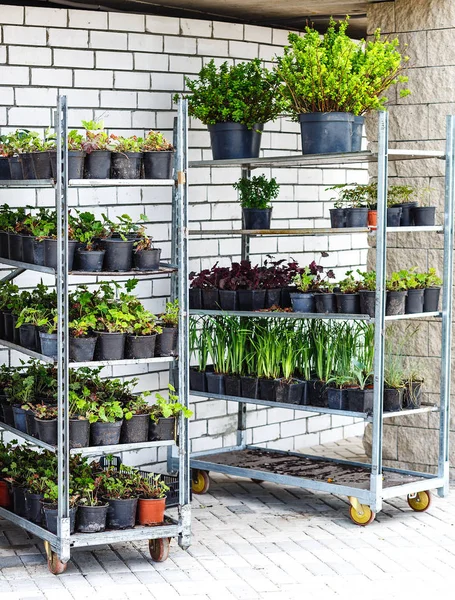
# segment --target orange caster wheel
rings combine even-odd
[[[204,494],[208,491],[210,486],[210,482],[209,475],[207,471],[199,470],[193,470],[192,475],[192,492],[196,494]]]
[[[49,543],[45,541],[45,549],[46,551],[48,568],[51,573],[55,575],[63,574],[67,569],[67,563],[63,563],[59,558],[56,552],[52,550]]]
[[[407,500],[408,504],[414,511],[419,512],[424,512],[430,507],[431,503],[431,495],[429,491],[422,491],[417,493],[414,495],[408,495]]]
[[[362,526],[366,526],[370,524],[375,518],[375,514],[368,505],[363,505],[359,504],[358,507],[350,506],[350,517],[353,522],[357,525]]]
[[[163,562],[168,559],[170,548],[170,538],[158,538],[149,540],[149,549],[151,557],[155,562]]]

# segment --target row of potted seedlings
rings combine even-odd
[[[150,131],[144,138],[135,136],[125,137],[109,134],[105,131],[103,121],[82,121],[82,126],[85,130],[85,135],[73,129],[69,132],[67,141],[68,153],[68,179],[168,179],[172,178],[174,151],[173,147],[160,132]],[[43,138],[38,132],[25,129],[19,129],[13,132],[0,136],[0,180],[20,180],[57,179],[56,134],[47,129]]]
[[[339,184],[326,189],[332,191],[336,191],[338,195],[335,199],[334,208],[330,210],[331,228],[364,228],[377,229],[377,182],[368,184]],[[386,223],[387,227],[431,226],[435,225],[435,216],[436,206],[428,206],[431,189],[427,188],[419,189],[405,185],[390,185],[387,191]]]
[[[91,291],[85,286],[79,286],[69,294],[69,357],[74,362],[151,358],[155,356],[173,356],[177,355],[178,331],[178,301],[168,302],[164,313],[158,318],[144,307],[132,292],[138,280],[129,280],[125,285],[125,290],[116,295],[119,285],[114,282],[101,284],[98,289]],[[58,350],[57,321],[57,299],[56,290],[39,283],[33,291],[19,290],[18,286],[8,282],[0,283],[0,338],[28,349],[56,359]]]
[[[165,480],[173,479],[163,475],[143,472],[123,465],[118,469],[112,466],[105,468],[98,461],[89,462],[87,458],[72,456],[70,464],[70,482],[69,486],[70,508],[70,533],[95,533],[110,530],[130,528],[136,525],[147,526],[156,526],[162,524],[165,520],[166,495],[173,492]],[[8,444],[0,443],[0,506],[16,514],[57,534],[57,508],[58,496],[57,475],[57,458],[55,454],[47,451],[36,452],[27,445],[19,445],[14,441]]]
[[[190,370],[190,389],[210,395],[221,395],[312,406],[365,413],[372,413],[373,404],[374,326],[363,322],[348,322],[251,318],[247,320],[233,316],[191,318],[190,339],[193,365]],[[386,412],[420,407],[422,395],[422,380],[414,370],[406,367],[395,342],[387,345],[384,373],[383,407]]]
[[[70,370],[69,393],[69,448],[78,448],[157,441],[172,440],[176,439],[176,427],[179,416],[189,417],[191,413],[178,401],[174,388],[170,385],[167,399],[157,392],[153,405],[149,405],[147,399],[151,393],[134,394],[134,389],[139,380],[135,379],[123,382],[118,379],[100,379],[100,369],[86,369]],[[57,388],[56,369],[52,366],[32,362],[19,368],[3,366],[0,373],[0,418],[3,423],[53,446],[57,445]]]
[[[139,222],[135,222],[126,214],[117,217],[115,221],[110,221],[104,213],[101,219],[97,219],[91,212],[81,212],[76,209],[74,215],[71,210],[68,215],[68,271],[89,272],[156,271],[160,268],[161,248],[154,248],[152,238],[147,235],[144,223],[147,219],[147,215],[141,215]],[[0,257],[30,264],[57,268],[57,224],[56,211],[44,208],[34,209],[29,207],[25,208],[12,209],[5,203],[0,208]]]

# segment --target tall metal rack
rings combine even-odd
[[[156,560],[164,560],[167,556],[170,539],[177,538],[181,547],[188,548],[191,541],[191,525],[187,420],[180,417],[178,425],[178,448],[174,441],[158,441],[69,449],[68,368],[145,364],[169,364],[173,376],[178,369],[177,384],[181,403],[188,407],[188,325],[186,317],[188,303],[187,284],[187,247],[186,242],[187,220],[187,104],[185,100],[179,100],[175,134],[174,180],[68,180],[67,121],[67,96],[59,96],[55,117],[57,140],[57,180],[0,181],[0,188],[55,188],[56,197],[58,258],[57,269],[0,258],[0,263],[10,266],[13,270],[1,280],[9,281],[28,270],[54,275],[57,289],[58,327],[58,356],[57,360],[1,339],[1,345],[47,363],[55,363],[58,371],[58,444],[54,447],[1,422],[1,428],[34,445],[56,453],[58,460],[58,514],[56,535],[4,508],[0,508],[0,515],[44,540],[50,571],[60,573],[65,570],[72,548],[148,539],[151,557]],[[171,296],[179,300],[178,358],[169,357],[81,362],[70,362],[68,347],[68,286],[72,275],[94,276],[97,281],[110,277],[134,277],[149,278],[166,275],[171,276]],[[161,263],[157,271],[142,272],[86,273],[68,271],[68,188],[129,187],[133,186],[152,187],[157,185],[172,185],[171,263]],[[176,454],[179,476],[178,519],[167,517],[163,525],[152,527],[137,526],[132,529],[112,530],[91,534],[70,534],[69,503],[69,460],[71,455],[96,456],[110,453],[167,446],[169,463],[172,453]]]
[[[407,495],[410,506],[415,510],[426,510],[430,501],[429,489],[436,489],[441,497],[448,493],[449,475],[448,445],[449,435],[451,332],[452,311],[455,144],[455,116],[447,117],[446,152],[390,149],[388,142],[388,112],[379,114],[378,152],[232,160],[191,162],[189,167],[241,167],[242,177],[250,177],[252,169],[265,167],[284,168],[323,168],[329,165],[347,165],[355,163],[376,162],[378,166],[378,218],[376,234],[376,261],[377,283],[375,305],[376,319],[365,315],[355,315],[300,313],[261,313],[261,318],[312,319],[361,319],[375,324],[374,353],[374,406],[372,414],[360,413],[308,406],[300,406],[197,392],[189,392],[195,396],[238,402],[237,446],[195,453],[191,457],[193,491],[203,493],[208,489],[210,471],[347,496],[349,500],[351,518],[360,525],[366,525],[374,519],[375,513],[381,510],[384,500],[401,495]],[[246,444],[246,404],[258,405],[361,418],[372,423],[373,438],[371,464],[336,460],[293,452],[276,451]],[[386,321],[422,318],[442,318],[442,343],[440,405],[396,412],[383,412],[382,393],[384,379],[384,342]],[[437,232],[444,235],[444,268],[441,312],[385,316],[385,294],[387,233],[424,232]],[[427,227],[386,227],[386,202],[389,161],[418,160],[430,158],[445,161],[445,205],[443,225]],[[438,410],[440,414],[439,457],[437,474],[432,474],[384,467],[382,461],[384,419]],[[249,258],[250,238],[256,236],[301,236],[334,235],[370,231],[366,229],[296,228],[249,231],[245,230],[190,230],[190,236],[208,237],[220,235],[241,237],[241,258]],[[214,315],[225,314],[251,318],[255,313],[232,311],[224,312],[201,310],[190,310],[192,315]]]

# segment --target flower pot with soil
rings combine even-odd
[[[36,405],[34,409],[37,434],[38,439],[50,445],[55,446],[57,445],[57,416],[58,412],[56,406],[48,406],[43,404],[41,405]]]
[[[135,148],[140,146],[135,135],[131,138],[117,138],[118,145],[116,147],[116,151],[112,152],[111,159],[111,179],[140,179],[142,167],[142,159],[143,155],[141,151],[133,150],[135,151],[127,150],[125,148]]]
[[[141,237],[135,241],[133,257],[134,261],[134,267],[140,271],[158,271],[160,264],[161,248],[153,248],[152,238],[143,233]]]
[[[166,500],[166,493],[170,488],[162,481],[160,473],[141,477],[136,488],[139,494],[138,509],[138,523],[143,526],[149,526],[158,525],[164,522],[164,515]]]
[[[160,132],[150,131],[145,138],[142,147],[143,154],[144,176],[145,179],[171,179],[173,174],[173,166],[175,154],[172,144],[166,140]]]

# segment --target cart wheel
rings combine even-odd
[[[192,481],[192,492],[196,494],[204,494],[208,492],[210,486],[210,482],[209,475],[207,471],[199,470],[193,470]]]
[[[408,495],[407,500],[408,504],[414,511],[419,512],[424,512],[430,507],[431,503],[431,495],[429,491],[416,492],[415,496]]]
[[[357,509],[350,505],[350,517],[352,521],[356,524],[360,526],[366,526],[370,524],[375,518],[375,514],[368,505],[360,505],[359,504],[361,511],[355,510]]]
[[[151,557],[155,562],[163,562],[168,559],[170,548],[170,538],[158,538],[149,540],[149,549]]]
[[[56,575],[63,574],[67,569],[67,563],[63,563],[59,558],[56,552],[46,548],[47,559],[48,569],[52,574]]]

